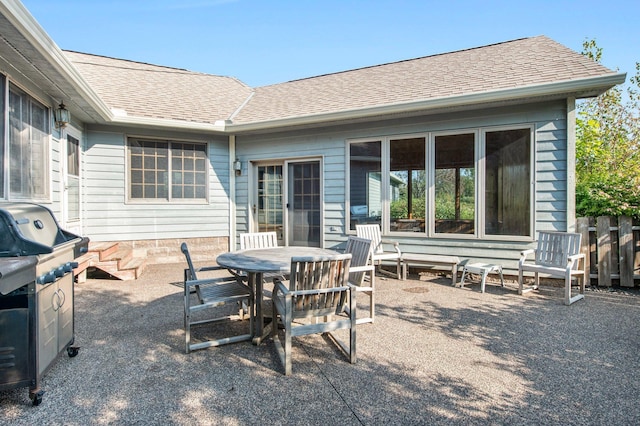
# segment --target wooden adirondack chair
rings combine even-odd
[[[291,261],[291,278],[287,283],[276,279],[272,299],[273,304],[272,313],[275,322],[278,317],[284,328],[284,340],[279,337],[279,327],[272,326],[272,336],[286,375],[291,375],[292,337],[320,333],[329,333],[334,341],[349,358],[351,363],[356,363],[356,319],[355,286],[348,284],[351,254],[339,254],[332,256],[293,257]],[[348,347],[329,332],[339,329],[349,329],[350,341]],[[348,316],[344,316],[348,306],[349,312]]]
[[[372,261],[372,246],[373,244],[371,240],[352,236],[348,236],[345,252],[352,255],[349,277],[349,283],[355,286],[356,294],[361,292],[369,297],[369,316],[357,319],[357,324],[366,323],[373,323],[375,315],[375,297],[374,293],[375,287],[375,267]]]
[[[519,262],[519,295],[538,288],[540,272],[552,276],[564,277],[565,281],[564,304],[569,305],[580,299],[584,298],[585,285],[588,279],[588,272],[585,268],[585,255],[580,253],[581,241],[581,234],[561,232],[539,232],[537,248],[523,251]],[[535,280],[534,285],[525,289],[523,277],[525,271],[534,272]],[[579,280],[579,294],[572,296],[571,289],[571,283],[573,276]],[[527,257],[531,254],[535,254],[535,260],[527,263]]]
[[[185,340],[185,352],[189,353],[194,350],[248,340],[252,338],[254,316],[253,311],[253,293],[249,287],[241,283],[236,276],[229,276],[226,269],[218,266],[195,268],[191,259],[186,243],[182,243],[181,248],[188,265],[184,272],[184,318]],[[218,338],[196,343],[191,343],[191,326],[227,320],[244,319],[245,310],[241,307],[238,315],[225,315],[193,320],[193,314],[206,309],[214,308],[228,303],[239,303],[243,306],[248,304],[249,320],[249,332],[245,334]],[[224,271],[225,275],[212,278],[198,279],[197,273],[205,271]],[[192,305],[192,298],[196,303]]]
[[[372,260],[376,265],[380,265],[383,260],[395,260],[397,265],[396,279],[402,279],[402,254],[398,242],[390,240],[382,239],[381,235],[380,226],[377,224],[366,224],[364,225],[356,225],[356,233],[358,237],[368,239],[373,242]],[[389,273],[380,268],[379,269],[380,272]],[[390,246],[393,249],[386,249]]]

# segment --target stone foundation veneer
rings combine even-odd
[[[175,263],[184,262],[185,258],[180,249],[182,242],[186,242],[193,260],[197,262],[204,261],[209,261],[213,264],[217,255],[229,251],[229,239],[226,237],[204,237],[200,238],[169,239],[155,240],[119,241],[120,248],[129,248],[133,250],[134,257],[146,258],[147,264]]]

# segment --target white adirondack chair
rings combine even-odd
[[[585,255],[580,253],[581,241],[581,234],[561,232],[539,232],[537,248],[523,251],[519,263],[519,295],[538,288],[540,273],[565,278],[564,304],[569,305],[583,298],[585,286],[588,279],[588,272],[585,268]],[[535,281],[532,287],[524,287],[524,271],[535,272]],[[573,276],[579,280],[579,294],[572,296],[571,284]],[[530,254],[536,254],[533,262],[526,260]]]
[[[390,240],[382,239],[381,235],[380,226],[377,224],[367,224],[365,225],[356,225],[356,233],[358,237],[371,240],[373,244],[373,249],[372,261],[379,266],[383,260],[395,260],[397,265],[396,279],[402,279],[402,254],[398,242]],[[382,269],[378,268],[379,272],[388,273]]]
[[[240,249],[256,249],[265,248],[278,247],[277,235],[276,232],[259,232],[255,233],[240,233]]]

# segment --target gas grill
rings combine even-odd
[[[41,404],[43,392],[40,387],[40,380],[56,358],[65,350],[71,358],[78,354],[78,348],[74,346],[74,269],[78,266],[74,260],[87,250],[89,240],[61,229],[51,211],[44,206],[28,203],[15,203],[1,202],[0,207],[0,390],[29,386],[29,395],[34,405]]]

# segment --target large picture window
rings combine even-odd
[[[49,110],[44,106],[28,95],[10,84],[9,93],[8,113],[9,131],[9,152],[10,156],[9,169],[9,191],[12,199],[49,199]]]
[[[129,143],[129,198],[133,200],[162,200],[173,201],[196,200],[206,200],[207,189],[206,144],[188,143],[181,142],[137,139],[130,138]]]
[[[531,211],[532,204],[530,192],[531,168],[531,129],[517,129],[513,130],[487,131],[485,135],[485,235],[511,235],[526,236],[530,235]]]
[[[531,126],[522,128],[482,129],[433,134],[429,137],[385,138],[374,141],[355,141],[348,144],[349,162],[349,218],[351,231],[359,223],[379,223],[383,228],[383,232],[411,232],[435,236],[468,237],[502,236],[531,237],[533,206],[531,181],[533,165]],[[388,162],[384,157],[388,151]]]

